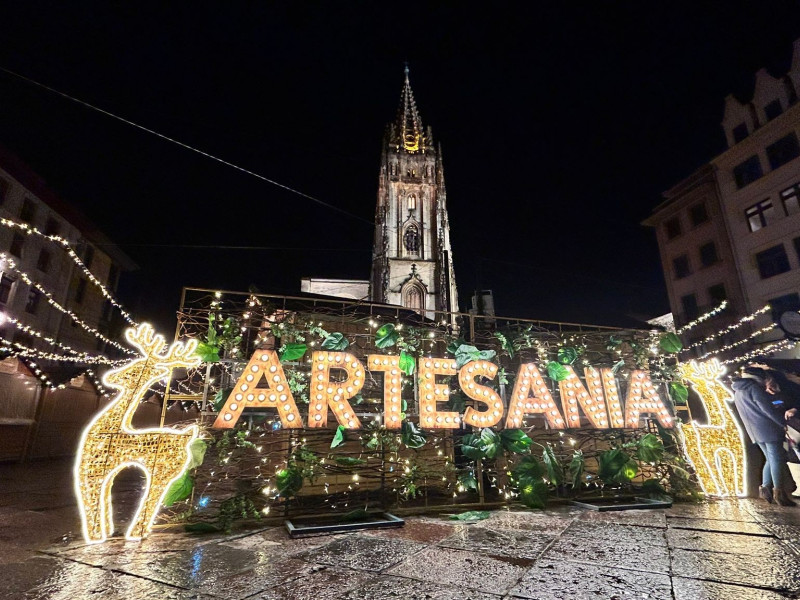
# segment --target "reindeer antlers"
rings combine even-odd
[[[698,363],[694,361],[689,363],[685,363],[680,366],[680,371],[684,378],[689,379],[696,379],[715,380],[725,373],[725,368],[716,358],[702,363]]]
[[[135,329],[130,327],[125,333],[126,339],[141,352],[144,357],[151,357],[157,360],[159,365],[170,368],[179,367],[190,367],[197,366],[200,362],[200,358],[193,355],[197,346],[197,340],[190,340],[186,343],[176,342],[170,346],[167,352],[163,354],[166,344],[164,337],[156,333],[151,325],[144,323]]]

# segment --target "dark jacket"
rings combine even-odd
[[[773,405],[774,396],[767,393],[762,384],[753,379],[744,378],[735,380],[732,385],[734,392],[734,402],[748,434],[754,443],[783,441],[785,435],[784,428],[785,424],[783,403],[778,407]]]

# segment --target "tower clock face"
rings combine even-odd
[[[778,320],[778,324],[787,335],[792,338],[800,338],[800,312],[790,310],[782,313]]]

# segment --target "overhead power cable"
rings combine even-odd
[[[0,70],[10,75],[100,113],[165,140],[210,159],[247,174],[309,200],[317,204],[373,226],[374,222],[291,187],[283,184],[194,147],[98,107],[22,75],[0,66]]]

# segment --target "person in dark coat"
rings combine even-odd
[[[766,461],[762,474],[762,484],[759,490],[759,496],[771,503],[776,500],[781,506],[797,506],[790,498],[783,487],[783,474],[785,426],[785,416],[786,410],[781,401],[779,407],[773,404],[774,397],[767,392],[767,384],[770,377],[766,370],[753,367],[746,367],[741,378],[734,380],[732,386],[734,390],[734,402],[750,439],[760,448],[765,457]]]

